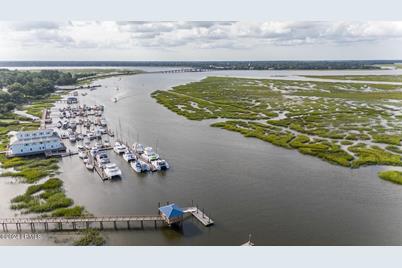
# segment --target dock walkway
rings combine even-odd
[[[187,207],[189,208],[184,208],[183,211],[185,213],[189,213],[191,214],[199,221],[205,226],[209,226],[214,224],[214,222],[209,216],[205,214],[203,210],[201,210],[197,207]]]
[[[156,229],[158,227],[157,223],[165,223],[162,217],[157,215],[140,215],[138,216],[111,216],[91,217],[69,218],[61,218],[63,217],[55,218],[10,218],[0,219],[0,223],[2,226],[4,232],[8,231],[8,225],[15,225],[17,230],[17,231],[21,231],[23,226],[29,226],[32,231],[35,231],[37,226],[43,225],[45,231],[49,231],[49,225],[56,226],[56,229],[61,230],[76,230],[82,226],[89,228],[91,224],[98,224],[99,228],[102,229],[104,228],[104,223],[113,223],[115,229],[117,229],[117,223],[126,223],[129,230],[130,228],[130,223],[140,223],[141,228],[144,228],[144,222],[153,222]]]

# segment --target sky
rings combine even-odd
[[[123,61],[208,60],[353,60],[376,59],[402,59],[402,21],[267,21],[263,22],[243,21],[171,21],[164,22],[138,21],[132,22],[114,21],[4,21],[0,23],[0,60],[119,60]]]

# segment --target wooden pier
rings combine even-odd
[[[84,228],[98,228],[102,230],[105,228],[105,223],[113,223],[113,229],[118,229],[117,225],[122,224],[126,225],[127,229],[131,229],[135,223],[142,229],[144,228],[144,224],[151,223],[154,228],[157,228],[159,222],[159,225],[165,225],[165,222],[161,216],[139,215],[141,216],[114,216],[92,217],[68,218],[12,218],[0,219],[0,223],[4,232],[8,231],[9,226],[15,226],[17,231],[21,232],[23,227],[27,227],[33,232],[42,227],[44,231],[56,230],[73,231]]]
[[[137,216],[108,216],[90,217],[68,218],[59,217],[55,218],[8,218],[0,219],[0,223],[4,232],[9,232],[9,227],[15,226],[15,229],[20,233],[25,226],[33,232],[40,228],[45,231],[57,230],[60,231],[75,231],[80,229],[97,228],[101,230],[105,229],[105,223],[113,224],[113,229],[117,230],[119,225],[124,224],[127,229],[131,229],[136,224],[142,229],[144,229],[145,224],[152,225],[155,229],[159,226],[164,226],[168,224],[163,217],[159,215],[139,215]],[[201,210],[196,207],[183,208],[183,212],[193,216],[206,227],[214,224],[214,221]]]

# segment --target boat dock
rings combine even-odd
[[[145,224],[152,224],[155,229],[159,226],[164,226],[169,225],[161,215],[133,215],[131,216],[108,216],[68,218],[61,217],[25,218],[8,218],[0,219],[0,223],[4,232],[8,232],[9,226],[15,226],[17,231],[21,232],[23,227],[28,227],[32,232],[36,232],[37,227],[45,231],[55,230],[62,231],[74,231],[87,228],[97,228],[101,230],[108,228],[107,224],[117,231],[119,225],[125,225],[127,229],[135,228],[134,223],[142,229],[144,229]],[[196,219],[206,227],[213,225],[214,221],[201,210],[196,207],[183,208],[183,212]]]
[[[189,208],[184,208],[183,211],[185,213],[189,213],[200,222],[205,226],[210,226],[214,224],[214,222],[209,216],[204,213],[204,210],[201,210],[197,207],[187,207]]]

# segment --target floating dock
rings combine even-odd
[[[200,222],[205,226],[210,226],[214,224],[214,222],[209,216],[204,213],[204,210],[201,210],[197,207],[187,207],[189,208],[184,208],[183,211],[185,213],[189,213]]]

